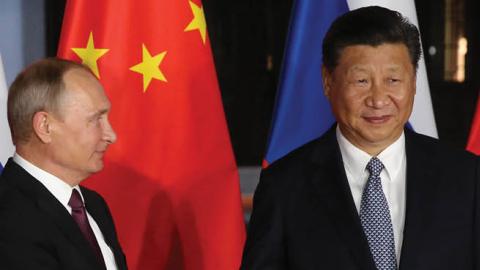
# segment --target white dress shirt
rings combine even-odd
[[[385,168],[380,174],[383,191],[389,206],[393,229],[397,262],[400,262],[400,254],[402,245],[405,216],[406,192],[406,164],[405,141],[404,132],[400,137],[393,143],[381,152],[377,157],[383,164]],[[366,166],[372,157],[367,153],[356,147],[345,138],[337,125],[336,134],[343,161],[346,174],[354,202],[359,214],[362,195],[369,176]]]
[[[73,187],[72,187],[65,182],[53,175],[37,167],[20,156],[19,154],[15,153],[12,160],[24,169],[35,178],[52,193],[57,200],[63,205],[71,216],[72,208],[68,205],[73,189],[76,189],[79,193],[84,201],[83,195],[78,185]],[[117,270],[115,259],[112,251],[106,243],[103,235],[98,225],[89,213],[86,211],[88,220],[102,252],[107,270]]]

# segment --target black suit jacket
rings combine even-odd
[[[316,269],[375,270],[374,264],[349,187],[334,129],[334,127],[323,136],[286,156],[262,172],[260,182],[255,192],[253,210],[241,269],[256,270],[277,270],[292,269],[299,270]],[[479,242],[479,162],[477,157],[464,151],[442,147],[436,140],[405,130],[407,164],[406,187],[406,211],[404,233],[399,266],[401,270],[456,269],[460,270],[478,269],[480,254],[477,246]]]
[[[78,226],[63,205],[39,182],[13,161],[9,160],[4,169],[0,178],[0,269],[39,270],[47,269],[78,270],[100,270],[101,268],[92,250],[83,236]],[[81,187],[87,210],[97,223],[105,238],[106,242],[113,251],[118,269],[127,269],[125,257],[118,242],[112,218],[106,203],[100,195],[89,189]]]

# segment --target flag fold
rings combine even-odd
[[[101,81],[112,104],[110,120],[118,136],[117,142],[109,148],[105,157],[105,169],[88,180],[86,184],[103,195],[110,206],[130,269],[239,269],[244,239],[244,227],[241,205],[238,174],[229,138],[208,37],[203,7],[199,0],[150,0],[142,1],[124,0],[106,1],[84,0],[71,0],[67,2],[59,47],[58,56],[87,64]]]

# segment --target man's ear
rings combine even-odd
[[[50,143],[51,141],[51,122],[50,124],[51,119],[49,113],[43,111],[39,111],[34,114],[32,123],[33,125],[33,131],[36,136],[44,143]]]
[[[332,80],[332,75],[330,71],[323,65],[322,66],[322,79],[324,94],[327,98],[328,100],[330,96],[330,95]]]

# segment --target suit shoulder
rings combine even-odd
[[[295,175],[299,176],[299,172],[304,171],[305,165],[306,167],[320,139],[316,139],[298,148],[272,163],[268,167],[263,169],[260,176],[260,181],[266,184],[270,182],[274,182],[274,185],[278,188],[283,187],[282,183],[288,184],[291,175]]]
[[[290,168],[298,166],[302,166],[315,159],[321,158],[328,157],[335,148],[336,146],[338,149],[338,144],[336,140],[335,133],[334,131],[329,131],[324,135],[316,139],[310,141],[306,143],[300,147],[288,153],[288,154],[272,163],[263,171],[272,171],[281,170],[284,168]]]
[[[6,210],[19,211],[17,210],[26,208],[33,207],[34,203],[31,198],[30,198],[25,194],[12,186],[6,181],[4,176],[0,176],[0,212],[5,213]]]
[[[424,151],[429,154],[431,158],[448,162],[459,163],[466,161],[475,162],[479,160],[478,156],[464,149],[452,146],[441,142],[441,140],[424,135],[412,132],[408,132],[406,143],[408,148],[409,147],[415,151]]]
[[[338,144],[335,136],[335,132],[330,131],[323,136],[307,143],[278,160],[276,161],[266,168],[262,170],[260,178],[260,184],[263,186],[281,193],[289,193],[293,190],[302,187],[307,179],[309,179],[308,175],[317,167],[326,160],[333,158],[339,153]]]
[[[302,161],[304,158],[309,156],[312,152],[316,144],[318,143],[319,139],[314,139],[316,140],[311,141],[292,151],[287,154],[274,162],[267,167],[266,170],[275,169],[279,168],[277,167],[282,167],[296,161]]]

